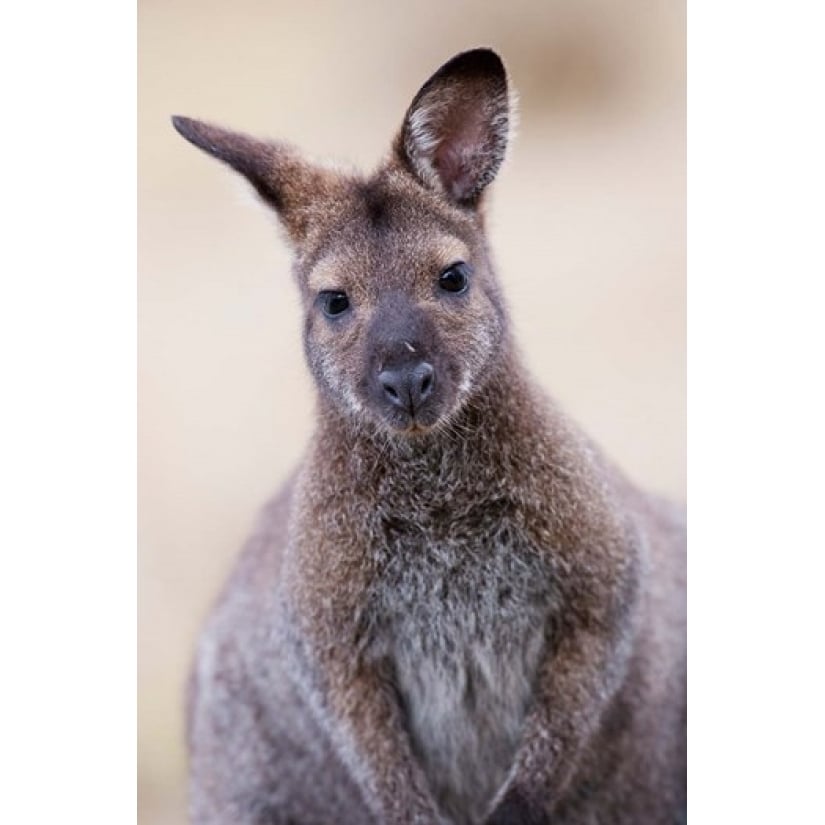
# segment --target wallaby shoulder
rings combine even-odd
[[[274,498],[265,505],[201,631],[187,688],[187,728],[192,786],[199,791],[190,795],[190,814],[193,822],[221,825],[230,822],[276,825],[336,822],[345,811],[347,820],[368,825],[374,821],[361,793],[307,704],[302,690],[293,675],[296,668],[277,596],[284,556],[287,551],[289,514],[297,484],[294,473]]]

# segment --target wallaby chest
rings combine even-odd
[[[414,521],[385,516],[382,535],[384,545],[376,550],[381,559],[370,600],[378,650],[391,661],[413,747],[443,808],[457,822],[480,822],[493,796],[506,778],[513,759],[531,697],[535,673],[544,643],[544,628],[551,597],[550,580],[526,531],[519,526],[507,502],[492,500],[461,509],[444,508]]]

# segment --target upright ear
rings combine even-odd
[[[498,55],[490,49],[476,49],[457,55],[439,69],[417,93],[406,115],[401,132],[395,144],[395,152],[406,167],[416,175],[423,184],[440,192],[457,204],[473,206],[484,189],[494,178],[505,156],[510,117],[506,71]]]
[[[334,176],[329,172],[315,167],[303,160],[294,148],[282,143],[264,141],[189,118],[174,116],[172,122],[176,130],[187,140],[212,156],[224,162],[248,179],[263,200],[276,210],[293,241],[300,242],[306,235],[312,206],[334,189]]]

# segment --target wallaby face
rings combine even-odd
[[[504,157],[510,117],[506,74],[499,58],[486,48],[460,54],[437,71],[415,96],[386,161],[368,178],[312,165],[292,149],[184,118],[173,119],[182,136],[243,174],[279,217],[293,248],[295,277],[303,303],[305,354],[320,394],[314,436],[296,475],[264,513],[203,633],[191,682],[188,712],[192,820],[198,825],[580,825],[675,825],[685,818],[684,523],[678,510],[635,489],[532,383],[517,358],[485,236],[480,202]]]
[[[479,198],[503,161],[509,123],[506,74],[498,57],[482,50],[455,58],[427,83],[412,102],[389,160],[372,177],[365,179],[311,166],[286,147],[269,144],[179,117],[173,121],[183,136],[248,177],[264,200],[277,210],[295,247],[295,271],[305,310],[304,343],[309,366],[325,399],[360,420],[399,434],[421,433],[447,424],[481,383],[504,334],[503,307],[485,242]]]
[[[306,308],[305,341],[307,357],[318,384],[330,398],[360,419],[366,418],[391,430],[409,433],[432,428],[448,420],[482,379],[485,366],[497,348],[502,332],[501,308],[477,216],[442,207],[431,194],[416,191],[403,175],[385,173],[382,179],[372,181],[351,193],[348,221],[336,232],[336,245],[301,277]]]

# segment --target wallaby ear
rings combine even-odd
[[[224,162],[248,179],[262,199],[277,211],[293,241],[301,241],[306,235],[312,204],[329,193],[333,182],[331,174],[306,162],[293,147],[283,143],[265,141],[196,120],[174,115],[171,120],[175,128],[185,139],[212,156]]]
[[[450,199],[462,205],[474,205],[482,191],[494,178],[505,156],[510,116],[506,73],[500,57],[490,49],[483,48],[461,53],[442,66],[425,84],[416,95],[406,115],[395,149],[402,162],[426,185],[443,193]]]

